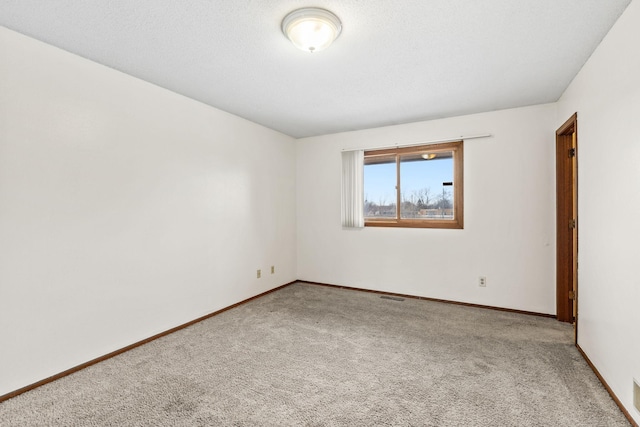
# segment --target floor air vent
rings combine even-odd
[[[397,301],[404,301],[404,298],[391,296],[384,295],[379,298],[385,299]]]

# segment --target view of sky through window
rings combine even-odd
[[[416,195],[428,188],[431,197],[435,200],[442,198],[443,190],[450,199],[452,190],[451,186],[443,186],[443,182],[453,182],[453,159],[450,157],[441,159],[437,158],[427,161],[401,162],[401,191],[404,199],[410,199],[412,195]],[[365,200],[379,205],[396,204],[396,163],[383,163],[381,164],[364,165],[364,188]]]

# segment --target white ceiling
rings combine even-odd
[[[556,101],[631,0],[203,0],[0,0],[0,25],[4,26],[92,60],[295,137],[319,135]],[[324,7],[338,15],[344,25],[342,35],[328,50],[312,54],[297,50],[280,32],[280,22],[289,11],[306,6]]]

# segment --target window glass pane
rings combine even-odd
[[[396,161],[395,156],[377,157],[369,158],[365,159],[364,172],[364,192],[365,196],[364,209],[364,214],[365,218],[396,218]]]
[[[453,219],[453,152],[436,152],[432,153],[426,152],[404,155],[400,159],[401,215],[401,219]]]

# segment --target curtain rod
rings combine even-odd
[[[368,148],[367,150],[377,150],[393,148],[401,148],[417,146],[425,145],[429,145],[439,143],[443,143],[474,139],[487,138],[492,136],[492,134],[477,134],[479,135],[462,136],[453,138],[434,140],[427,141],[408,144],[398,144],[389,146],[381,147]],[[357,148],[353,149],[343,149],[340,151],[350,151],[365,150],[361,148]]]

